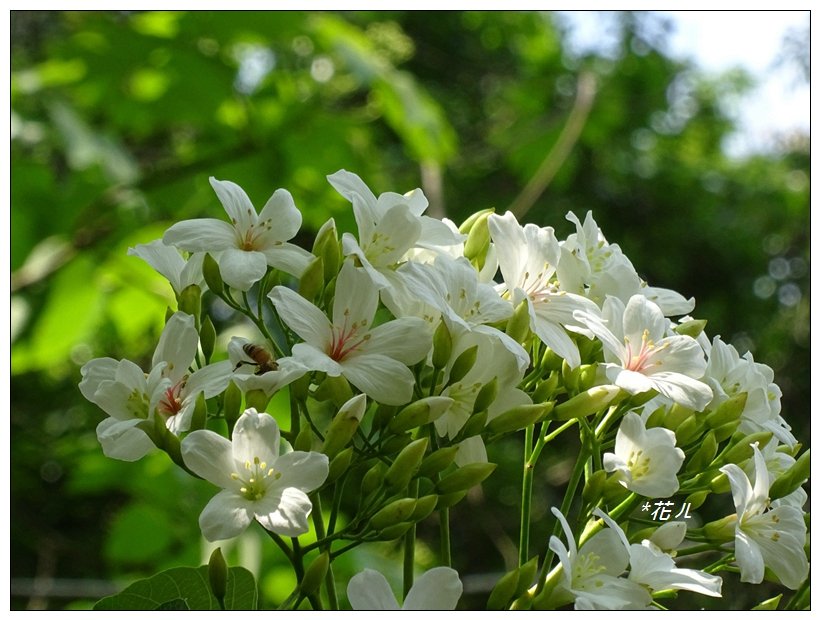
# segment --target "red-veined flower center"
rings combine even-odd
[[[642,334],[640,348],[637,352],[633,351],[632,344],[627,338],[625,341],[627,355],[624,367],[628,370],[639,372],[650,367],[655,364],[649,363],[652,356],[656,353],[657,349],[656,345],[649,337],[649,332],[645,329]]]
[[[261,249],[258,243],[260,237],[269,231],[272,227],[271,219],[262,220],[250,225],[243,234],[237,229],[237,234],[239,238],[239,248],[245,251],[256,251]]]
[[[181,393],[187,382],[188,376],[186,375],[176,384],[166,389],[158,404],[158,408],[161,413],[171,416],[177,414],[182,408],[183,399]]]
[[[343,326],[332,326],[332,331],[331,342],[327,354],[332,359],[338,362],[343,360],[351,353],[357,350],[366,341],[370,338],[370,333],[359,334],[361,328],[365,328],[366,321],[362,321],[348,326],[347,321],[345,317],[345,322]]]

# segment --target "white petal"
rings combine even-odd
[[[344,361],[342,365],[342,373],[353,385],[376,401],[388,405],[399,405],[407,403],[412,396],[415,380],[411,371],[400,362],[382,355],[372,355],[364,354]]]
[[[276,460],[276,470],[282,473],[282,477],[276,482],[279,486],[296,488],[304,492],[309,493],[323,484],[328,474],[328,459],[326,455],[315,452],[294,451],[281,456]]]
[[[570,367],[574,368],[579,366],[581,362],[580,355],[577,347],[563,327],[536,314],[533,319],[534,311],[531,304],[531,327],[541,341],[548,345],[557,354],[566,360]]]
[[[236,537],[244,531],[252,521],[252,514],[250,509],[251,503],[231,491],[223,490],[213,497],[205,507],[199,517],[200,528],[205,538],[209,541],[225,540]]]
[[[432,337],[427,328],[427,324],[423,319],[412,317],[405,317],[382,324],[370,331],[365,351],[369,354],[375,353],[384,355],[400,361],[406,364],[415,364],[425,357],[432,347]]]
[[[302,222],[302,214],[297,208],[290,192],[285,189],[277,189],[268,200],[259,215],[259,220],[262,221],[270,219],[274,225],[270,234],[275,235],[275,239],[281,241],[288,240],[294,237],[299,230]]]
[[[343,373],[342,366],[331,358],[324,352],[307,343],[297,343],[292,350],[292,355],[294,360],[309,370],[316,370],[327,373],[328,375],[336,377]]]
[[[94,397],[102,381],[114,381],[119,362],[112,358],[97,358],[91,360],[82,366],[81,371],[82,380],[79,385],[80,391],[87,400],[94,402]]]
[[[486,448],[482,439],[480,436],[473,436],[462,441],[458,444],[458,450],[455,459],[455,463],[460,467],[472,463],[484,463],[488,462]]]
[[[416,579],[405,599],[402,609],[407,610],[454,610],[457,605],[463,591],[463,587],[458,574],[454,569],[447,567],[437,567],[429,570]]]
[[[736,534],[735,543],[735,551],[736,561],[741,571],[741,581],[744,582],[757,584],[762,582],[764,573],[764,563],[762,555],[758,546],[742,531],[738,530]]]
[[[125,420],[120,420],[113,418],[108,418],[99,423],[96,429],[98,439],[105,455],[115,459],[132,462],[141,458],[155,448],[153,441],[140,429],[135,426],[142,420],[137,419]]]
[[[215,432],[208,430],[195,430],[182,440],[181,451],[184,463],[193,472],[212,483],[221,488],[234,488],[236,484],[230,475],[236,471],[236,464],[233,457],[233,449],[230,441]]]
[[[254,503],[253,507],[256,518],[264,528],[281,535],[293,537],[306,533],[309,529],[308,518],[312,509],[311,501],[305,493],[295,488],[284,488],[267,494],[259,501]]]
[[[229,248],[222,252],[218,258],[219,270],[224,282],[233,288],[243,291],[247,291],[257,282],[262,279],[267,271],[267,258],[262,252],[254,251],[247,251],[235,248]]]
[[[353,577],[348,584],[347,595],[352,608],[358,610],[398,611],[400,609],[387,581],[382,574],[370,569],[366,569]]]
[[[285,324],[307,343],[322,351],[331,343],[331,323],[322,311],[295,292],[285,286],[277,286],[268,294],[281,318]]]
[[[221,220],[206,218],[181,221],[171,226],[164,234],[162,240],[164,244],[175,246],[180,249],[193,252],[217,252],[233,247],[237,247],[236,232],[233,226]]]
[[[223,392],[227,387],[232,377],[233,364],[227,360],[208,365],[196,371],[188,378],[185,389],[189,393],[193,393],[204,392],[205,398],[211,398]]]
[[[337,277],[336,290],[333,306],[333,325],[347,332],[354,324],[369,331],[378,305],[378,291],[372,286],[371,279],[363,269],[357,269],[349,259],[343,265]]]
[[[390,208],[382,217],[369,237],[360,237],[360,241],[370,262],[377,267],[388,266],[397,263],[407,251],[414,246],[421,233],[421,225],[419,219],[411,214],[407,206],[402,204]]]
[[[508,211],[502,217],[495,214],[489,215],[488,224],[492,239],[497,251],[498,262],[507,287],[510,291],[521,283],[526,263],[526,244],[523,231],[513,214]]]
[[[272,416],[266,413],[257,413],[255,409],[248,409],[239,417],[233,430],[232,440],[234,461],[238,464],[255,463],[257,459],[269,467],[274,467],[279,455],[280,432],[278,425]]]
[[[667,322],[658,306],[647,299],[642,295],[633,295],[628,301],[623,314],[623,323],[624,337],[636,345],[641,342],[645,330],[648,331],[648,338],[657,343],[663,338],[666,331]]]
[[[375,196],[359,176],[342,169],[327,177],[328,181],[338,192],[352,203],[355,218],[360,238],[369,237],[379,217],[376,211],[377,200]]]
[[[165,374],[175,383],[188,372],[188,368],[196,354],[199,338],[194,323],[194,316],[182,312],[176,312],[169,319],[162,333],[152,359],[152,366],[156,366],[162,362],[167,364]]]
[[[127,254],[131,256],[137,256],[145,261],[155,270],[166,278],[171,284],[175,291],[180,292],[185,287],[180,287],[180,275],[187,263],[175,248],[164,243],[159,239],[146,244],[138,244],[133,248],[129,248]]]
[[[275,245],[267,248],[259,250],[264,254],[268,265],[287,273],[296,277],[301,277],[310,262],[314,258],[312,254],[300,247],[290,243],[279,243]]]
[[[704,383],[698,380],[679,373],[667,373],[655,373],[649,376],[654,389],[673,401],[696,411],[702,411],[712,399],[712,390]]]
[[[251,225],[257,222],[257,215],[255,209],[245,191],[238,185],[230,181],[220,181],[210,176],[209,181],[234,226],[243,233],[249,229]]]

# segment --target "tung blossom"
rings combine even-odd
[[[199,524],[205,538],[210,541],[229,539],[241,534],[254,519],[269,531],[285,536],[298,536],[309,531],[308,518],[313,506],[307,494],[322,485],[328,474],[328,457],[320,453],[295,451],[280,455],[280,432],[276,421],[266,413],[259,413],[254,409],[247,409],[234,426],[232,442],[211,430],[196,430],[183,439],[181,446],[183,460],[189,469],[223,490],[211,499],[200,515]]]
[[[638,394],[654,390],[674,402],[697,411],[702,411],[712,399],[712,390],[700,380],[706,368],[706,362],[703,350],[696,340],[688,336],[678,335],[669,335],[669,320],[665,319],[659,307],[642,295],[633,295],[625,306],[618,298],[608,297],[603,307],[603,318],[583,311],[575,311],[576,318],[588,327],[602,342],[606,364],[602,365],[609,380],[631,394]]]
[[[415,317],[401,318],[373,327],[372,323],[378,304],[378,292],[365,272],[353,266],[352,261],[346,261],[337,277],[332,321],[318,308],[290,289],[282,286],[275,287],[269,295],[283,321],[304,341],[293,346],[292,358],[309,369],[325,372],[331,376],[343,376],[351,383],[376,401],[386,404],[401,405],[411,400],[415,379],[407,365],[417,363],[427,355],[432,343],[432,337],[423,320]]]
[[[230,223],[221,220],[208,218],[181,221],[175,224],[164,233],[163,243],[188,251],[213,253],[219,265],[222,278],[227,285],[245,292],[264,276],[269,266],[300,277],[312,256],[306,251],[288,242],[298,231],[303,219],[290,194],[286,189],[277,189],[258,215],[243,188],[229,181],[220,181],[211,177],[210,182],[230,219]]]

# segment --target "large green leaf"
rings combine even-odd
[[[95,610],[117,611],[122,610],[219,610],[220,606],[210,589],[208,578],[208,565],[197,568],[187,567],[172,568],[144,580],[137,581],[118,594],[103,598],[94,606]],[[247,570],[240,567],[228,568],[227,589],[224,602],[226,610],[256,610],[258,596],[254,576]]]

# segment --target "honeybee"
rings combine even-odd
[[[235,370],[244,365],[256,365],[257,369],[254,374],[261,375],[267,372],[278,370],[278,365],[272,354],[268,350],[262,346],[251,343],[247,343],[242,346],[243,352],[254,361],[252,362],[241,361],[236,365]]]

